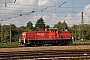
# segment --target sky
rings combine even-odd
[[[4,25],[15,24],[17,27],[22,26],[26,26],[27,22],[31,21],[33,24],[34,27],[36,22],[39,18],[41,18],[42,17],[46,25],[50,25],[52,27],[60,21],[60,22],[64,22],[65,21],[68,25],[69,26],[73,26],[74,24],[78,25],[81,24],[81,14],[83,11],[84,17],[83,16],[84,20],[84,24],[90,24],[90,0],[1,0],[0,3],[0,22],[2,25],[6,24]]]

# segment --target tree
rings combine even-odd
[[[45,28],[45,23],[43,19],[42,20],[42,16],[40,19],[38,19],[35,25],[35,29],[38,30],[44,30]]]
[[[25,26],[21,26],[16,29],[18,33],[19,37],[20,39],[23,31],[24,32],[27,31]]]
[[[18,39],[18,34],[17,27],[13,24],[11,24],[11,38],[12,42],[14,42],[18,41],[19,37]]]
[[[62,31],[62,23],[59,21],[58,23],[54,25],[54,28],[58,28],[59,31]]]
[[[68,29],[66,22],[64,21],[62,24],[63,30],[64,32],[67,28]]]
[[[33,30],[33,26],[31,25],[33,25],[31,21],[29,21],[26,26],[26,29]]]
[[[2,36],[1,25],[0,23],[0,40],[1,38],[0,42],[2,42],[2,38],[1,40]]]
[[[21,26],[17,28],[17,31],[21,33],[26,31],[26,27],[25,26]]]
[[[48,25],[46,25],[45,28],[50,28],[50,26]]]
[[[82,30],[82,24],[78,24],[80,25],[73,25],[70,29],[70,33],[71,31],[72,36],[76,37],[76,39],[82,39],[82,35],[83,37],[83,39],[88,39],[89,41],[90,37],[90,26],[89,28],[90,25],[88,24],[84,24],[83,32]],[[83,36],[82,34],[83,33]]]
[[[8,25],[3,25],[2,28],[2,42],[9,42],[10,38],[10,26]]]

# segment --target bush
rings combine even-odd
[[[16,47],[23,46],[21,45],[17,42],[9,42],[5,43],[0,43],[0,47]]]

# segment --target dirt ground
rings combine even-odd
[[[76,45],[74,46],[43,46],[31,47],[23,47],[11,48],[0,48],[0,52],[8,52],[21,51],[29,51],[42,50],[75,50],[86,49],[90,49],[90,45]]]

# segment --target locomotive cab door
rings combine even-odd
[[[56,38],[58,37],[58,29],[56,28],[49,28],[49,30],[51,37]]]

